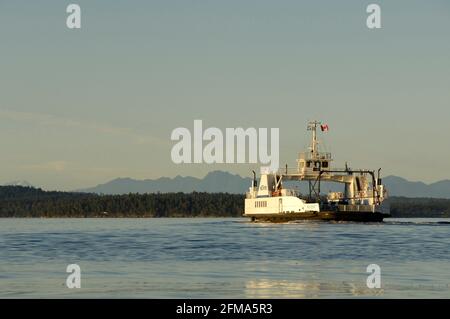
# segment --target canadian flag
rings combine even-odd
[[[321,125],[321,131],[328,131],[329,129],[328,124],[325,124]]]

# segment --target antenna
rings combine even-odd
[[[308,130],[312,131],[312,135],[311,150],[313,157],[316,157],[317,154],[316,154],[318,150],[317,147],[318,142],[317,141],[317,126],[322,124],[318,121],[311,121],[308,123],[307,130]]]

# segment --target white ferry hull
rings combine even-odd
[[[245,200],[245,217],[250,217],[253,222],[285,222],[299,220],[343,221],[366,222],[382,222],[385,217],[390,217],[389,210],[389,203],[387,202],[377,206],[369,205],[340,205],[331,210],[320,211],[318,203],[307,204],[304,200],[291,196],[282,196],[278,197],[267,197]]]

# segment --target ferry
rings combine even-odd
[[[289,169],[287,165],[281,170],[272,173],[267,169],[261,169],[259,184],[256,178],[256,174],[253,170],[253,180],[245,199],[245,209],[244,216],[255,222],[285,222],[299,220],[347,221],[364,222],[382,222],[384,218],[391,216],[386,187],[381,183],[380,170],[350,169],[346,163],[345,168],[340,169],[332,167],[332,158],[331,153],[321,151],[317,134],[318,126],[322,132],[328,131],[328,126],[318,121],[308,122],[307,130],[312,132],[311,146],[305,151],[299,154],[296,167]],[[296,190],[282,187],[284,181],[295,181],[308,183],[309,193],[301,194]],[[331,191],[326,195],[320,190],[323,182],[341,184],[343,189],[341,192]]]

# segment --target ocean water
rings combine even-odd
[[[300,222],[281,224],[251,224],[245,219],[217,218],[175,219],[1,219],[0,224],[0,298],[450,298],[450,219],[388,219],[383,223],[350,223]],[[78,264],[81,269],[81,289],[66,288],[67,264]],[[368,288],[366,282],[368,275],[367,268],[368,264],[378,264],[381,270],[381,288]]]

